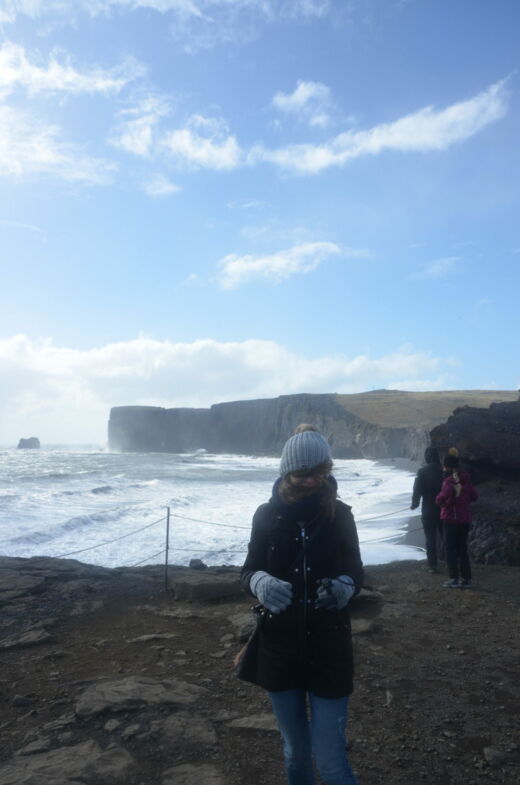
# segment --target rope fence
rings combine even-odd
[[[131,568],[139,566],[150,560],[165,555],[164,571],[165,591],[168,587],[168,561],[170,551],[197,553],[203,554],[208,552],[209,548],[192,548],[180,547],[170,544],[170,537],[171,519],[173,518],[215,527],[222,527],[237,530],[250,531],[250,527],[241,525],[224,523],[206,520],[171,512],[171,508],[167,507],[166,515],[150,523],[119,536],[84,548],[60,554],[54,558],[64,558],[82,553],[120,541],[156,526],[161,523],[166,522],[166,536],[165,547],[161,550],[145,557],[139,561],[127,566]],[[411,512],[410,508],[400,508],[402,509],[365,518],[359,518],[358,522],[368,522],[396,515],[405,512]],[[370,539],[360,540],[360,545],[371,543],[393,540],[403,535],[395,534]],[[219,552],[228,553],[245,554],[248,548],[230,548],[222,547]],[[422,526],[408,530],[407,534],[422,530]]]
[[[120,536],[107,541],[102,542],[89,547],[73,551],[64,554],[60,554],[55,558],[62,558],[95,549],[95,548],[110,544],[129,537],[142,531],[152,527],[165,520],[166,520],[166,516],[163,517],[149,524]]]

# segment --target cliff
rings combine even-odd
[[[125,406],[112,408],[108,427],[109,445],[112,450],[142,452],[187,452],[202,449],[219,453],[278,455],[284,443],[300,422],[310,422],[317,426],[329,440],[336,458],[406,458],[416,461],[420,459],[429,440],[428,432],[431,427],[444,421],[456,407],[470,403],[487,406],[493,401],[514,400],[517,393],[507,392],[466,391],[442,393],[415,393],[387,390],[349,395],[323,394],[305,394],[281,396],[277,398],[221,403],[206,409],[175,408],[169,409],[147,406]]]
[[[446,423],[434,428],[431,433],[431,441],[441,455],[454,445],[459,451],[463,467],[468,470],[477,486],[480,500],[474,505],[474,524],[470,530],[469,547],[471,555],[477,562],[520,565],[520,400],[512,403],[496,403],[485,409],[466,406],[456,410]]]
[[[335,395],[321,395],[301,394],[269,399],[233,402],[217,404],[208,409],[166,409],[158,407],[125,406],[112,408],[109,423],[109,445],[112,450],[143,452],[149,451],[186,452],[205,449],[211,452],[274,455],[279,454],[284,443],[300,422],[313,422],[330,442],[336,458],[370,457],[375,458],[405,457],[415,459],[422,453],[427,437],[426,429],[414,427],[387,427],[367,422],[349,411],[337,401]]]

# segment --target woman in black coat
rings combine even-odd
[[[350,623],[347,605],[351,597],[359,591],[363,576],[357,533],[350,507],[337,500],[336,482],[330,474],[332,463],[329,445],[315,429],[295,433],[284,446],[281,459],[280,474],[269,502],[260,506],[254,516],[248,554],[240,576],[243,587],[258,599],[265,609],[260,623],[256,672],[250,680],[267,690],[281,731],[287,775],[289,785],[314,785],[313,756],[325,785],[355,785],[356,781],[346,757],[345,736],[349,695],[352,691],[353,668]]]

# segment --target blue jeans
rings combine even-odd
[[[347,721],[348,697],[336,699],[320,698],[309,691],[310,720],[308,715],[306,698],[307,694],[303,688],[285,691],[269,693],[274,713],[281,731],[288,785],[315,785],[312,760],[313,754],[324,785],[358,785],[347,758],[345,733]]]

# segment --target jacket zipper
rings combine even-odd
[[[307,612],[308,598],[307,575],[306,541],[305,538],[305,521],[300,521],[299,524],[301,528],[302,547],[303,555],[302,567],[303,573],[303,602],[304,606],[303,611],[303,646],[305,647],[307,636]]]

